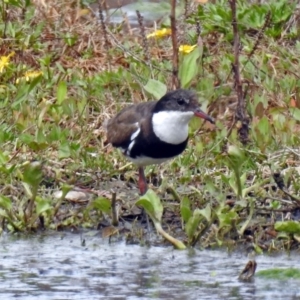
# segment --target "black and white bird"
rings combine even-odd
[[[114,117],[107,122],[107,142],[111,143],[115,148],[120,148],[123,154],[139,168],[139,180],[138,182],[141,195],[147,192],[147,184],[144,172],[144,166],[155,164],[159,164],[176,156],[182,153],[186,147],[188,142],[188,125],[193,116],[202,118],[214,124],[214,119],[203,112],[200,108],[196,94],[189,90],[179,89],[165,94],[159,101],[146,102],[132,105],[123,109]]]

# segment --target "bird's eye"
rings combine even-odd
[[[177,102],[179,105],[183,105],[185,103],[184,99],[181,98],[177,100]]]

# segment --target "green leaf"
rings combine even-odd
[[[11,201],[8,197],[1,195],[0,196],[0,207],[4,209],[6,211],[11,210],[12,206],[12,202]]]
[[[281,207],[281,202],[276,200],[270,202],[270,207],[275,210],[278,209],[282,208]]]
[[[35,88],[42,79],[42,76],[40,75],[31,80],[29,87],[27,91],[28,94]]]
[[[9,215],[7,211],[8,210],[0,209],[0,216],[4,217],[5,218],[9,218]]]
[[[182,218],[185,223],[187,223],[190,218],[191,218],[192,214],[190,207],[190,202],[188,198],[189,197],[183,197],[180,205],[181,215]]]
[[[108,199],[103,197],[99,197],[92,202],[92,206],[96,209],[97,209],[105,213],[109,213],[111,210],[111,201]]]
[[[233,158],[238,160],[239,161],[243,161],[245,159],[244,154],[239,147],[238,147],[234,145],[229,145],[228,148],[227,152],[230,158]]]
[[[28,145],[32,142],[34,141],[34,136],[31,136],[33,135],[26,133],[24,133],[20,135],[19,138],[22,142]]]
[[[246,181],[247,177],[247,175],[248,174],[244,173],[240,176],[240,178],[242,186],[245,186]]]
[[[260,246],[255,243],[254,243],[252,244],[256,254],[262,255],[263,253],[263,251],[261,247],[258,247]]]
[[[290,112],[292,116],[295,120],[300,121],[300,109],[298,108],[290,108]]]
[[[50,132],[47,137],[48,142],[60,141],[59,140],[61,139],[62,133],[61,128],[59,126],[53,125]]]
[[[61,188],[62,192],[62,197],[60,198],[64,199],[68,192],[72,190],[72,186],[67,184],[63,184]]]
[[[23,181],[31,186],[36,187],[38,186],[42,179],[43,174],[42,173],[41,163],[37,161],[35,161],[33,162],[27,163],[24,168],[23,175]]]
[[[233,145],[230,145],[228,148],[227,152],[228,154],[227,160],[224,162],[227,162],[230,168],[234,169],[235,171],[241,169],[241,168],[243,164],[246,160],[246,158],[243,152],[237,147]]]
[[[166,85],[159,81],[153,79],[149,79],[147,83],[144,87],[144,89],[156,99],[158,100],[159,99],[166,94],[167,90],[167,89]]]
[[[178,74],[182,88],[188,88],[190,85],[193,79],[196,77],[200,70],[199,58],[202,57],[203,49],[203,47],[200,48],[198,45],[191,53],[184,55],[182,55],[182,60],[179,67],[179,72]]]
[[[9,156],[5,153],[1,151],[0,152],[0,164],[6,164],[9,160]]]
[[[65,81],[60,81],[62,82],[59,82],[57,90],[57,103],[59,104],[63,104],[61,103],[65,100],[67,93],[67,85]]]
[[[238,187],[236,177],[234,172],[231,172],[229,182],[229,184],[232,189],[237,196],[238,194]]]
[[[73,35],[70,34],[72,33],[66,33],[66,35],[64,39],[66,44],[71,47],[72,46],[76,43],[77,39],[78,39],[77,36]]]
[[[233,220],[236,220],[238,217],[237,213],[234,211],[231,211],[227,212],[222,212],[217,214],[219,220],[220,226],[219,224],[219,228],[221,228],[225,226],[231,226],[233,224]]]
[[[142,195],[138,201],[137,200],[136,205],[142,206],[150,216],[151,217],[153,221],[157,221],[160,222],[162,217],[163,209],[160,198],[158,197],[154,191],[149,189],[146,194]]]
[[[152,218],[155,216],[155,210],[151,202],[147,199],[139,199],[136,203],[136,205],[140,206],[146,211],[148,215]]]
[[[27,195],[31,198],[33,196],[32,187],[31,185],[25,182],[22,182],[22,184],[24,188]]]
[[[36,197],[35,202],[36,200],[36,214],[39,215],[40,215],[45,212],[52,209],[52,208],[48,200],[43,199],[39,197]]]
[[[279,221],[275,223],[274,227],[276,231],[281,231],[293,234],[296,233],[300,234],[300,223],[297,221]]]
[[[185,231],[189,239],[192,240],[196,233],[200,222],[202,219],[202,215],[200,209],[195,209],[193,213],[193,215],[188,221],[185,227]]]
[[[67,141],[63,141],[60,145],[59,150],[59,157],[60,159],[67,158],[71,156],[71,150],[68,142]]]
[[[22,1],[20,0],[5,0],[7,1],[3,1],[10,5],[16,6],[20,8],[22,8]]]
[[[200,210],[199,211],[199,212],[209,223],[211,220],[211,208],[210,204],[207,204],[205,208]]]
[[[269,135],[270,133],[270,126],[268,118],[265,116],[261,118],[257,126],[257,127],[262,135]]]

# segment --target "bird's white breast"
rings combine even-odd
[[[167,111],[162,111],[153,114],[152,120],[153,130],[157,137],[162,141],[168,143],[177,145],[183,142],[187,139],[188,135],[188,124],[194,114],[193,112],[168,111]]]

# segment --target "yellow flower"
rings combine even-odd
[[[28,71],[26,72],[25,72],[24,76],[20,77],[16,79],[16,83],[18,83],[22,80],[26,80],[26,82],[30,81],[30,79],[35,78],[43,74],[41,71]]]
[[[179,48],[179,52],[183,53],[184,54],[188,54],[194,50],[197,46],[198,45],[192,45],[194,46],[188,45],[181,45]]]
[[[8,56],[1,56],[0,59],[0,73],[3,73],[4,69],[9,65],[10,58],[15,54],[15,52],[11,52]]]
[[[151,38],[154,37],[159,38],[167,36],[171,34],[171,29],[169,28],[162,28],[164,29],[157,30],[147,35],[147,38]]]

